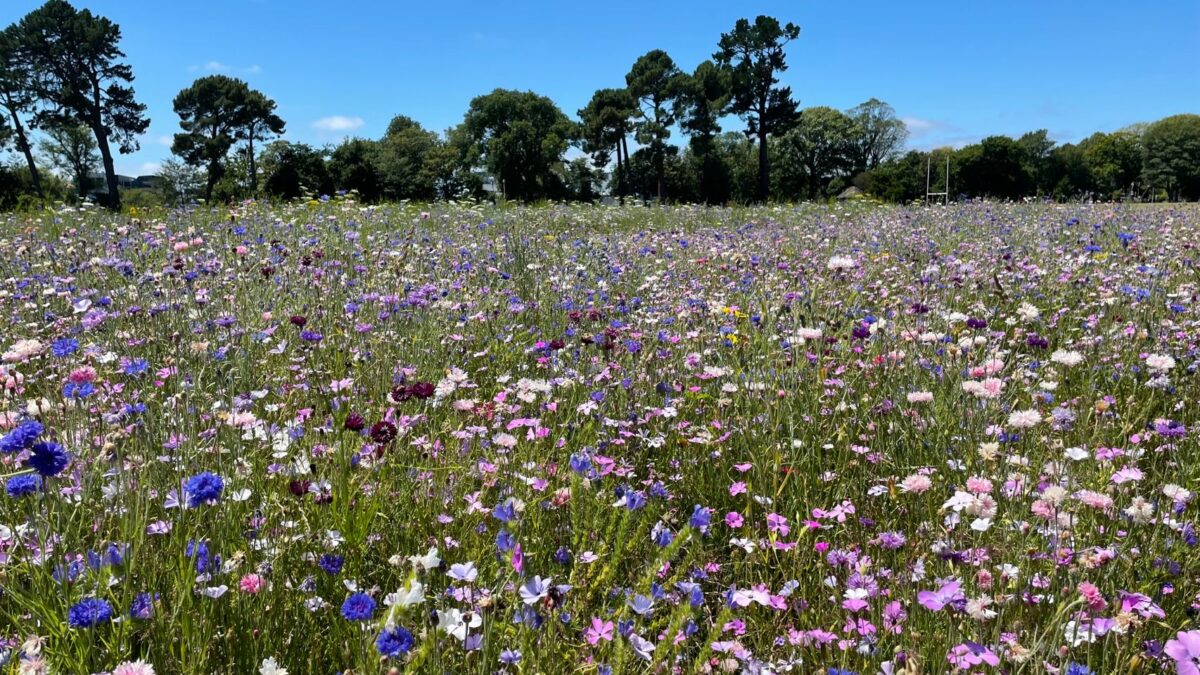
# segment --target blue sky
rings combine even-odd
[[[910,126],[910,147],[961,145],[995,133],[1013,134],[1044,127],[1059,141],[1076,141],[1097,130],[1108,131],[1182,112],[1200,113],[1200,1],[1160,0],[1145,2],[1038,0],[833,3],[823,0],[768,2],[507,2],[348,0],[338,3],[303,0],[74,0],[120,24],[139,99],[148,105],[152,124],[139,152],[116,159],[120,173],[148,173],[169,153],[170,136],[178,129],[170,100],[197,76],[216,72],[241,77],[276,100],[290,140],[324,145],[348,136],[379,137],[393,115],[403,113],[438,131],[458,123],[472,97],[498,87],[528,89],[550,96],[572,117],[597,88],[623,85],[623,76],[639,54],[663,48],[687,71],[712,54],[718,39],[740,17],[766,13],[802,26],[801,38],[789,47],[790,70],[782,75],[804,106],[827,105],[845,109],[873,96],[889,102]],[[35,0],[3,0],[0,18],[6,25],[42,3]]]

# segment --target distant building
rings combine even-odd
[[[162,181],[161,177],[154,175],[144,175],[133,177],[119,174],[116,176],[119,189],[123,190],[145,188],[151,189],[159,186]],[[100,195],[107,194],[108,190],[106,178],[103,173],[94,173],[89,175],[89,179],[93,187],[90,193]]]

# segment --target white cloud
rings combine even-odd
[[[161,164],[157,162],[144,162],[138,168],[138,175],[155,175],[161,168]]]
[[[915,117],[904,117],[900,119],[906,126],[911,135],[917,135],[926,133],[936,128],[941,125],[936,122]]]
[[[319,119],[312,124],[313,128],[320,131],[333,132],[346,132],[355,130],[363,126],[364,121],[361,117],[353,116],[334,115]]]
[[[188,67],[188,71],[194,73],[203,71],[213,73],[235,73],[245,75],[259,74],[263,70],[261,66],[256,64],[246,67],[237,67],[215,60],[211,60],[202,65],[192,65]]]
[[[160,135],[155,138],[155,142],[162,145],[170,147],[173,143],[173,136],[169,135]]]

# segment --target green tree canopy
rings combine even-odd
[[[498,89],[472,100],[461,127],[460,142],[465,162],[486,167],[496,181],[498,187],[506,197],[523,200],[534,200],[552,196],[561,192],[561,178],[556,172],[571,141],[577,135],[576,127],[549,98],[531,92]]]
[[[92,181],[91,176],[100,161],[95,140],[90,128],[75,124],[65,124],[47,128],[39,146],[43,154],[52,166],[67,174],[73,182],[79,198],[87,197]]]
[[[1200,199],[1200,114],[1182,114],[1168,117],[1147,126],[1142,135],[1141,140],[1144,156],[1144,178],[1151,186],[1165,191],[1169,199]]]
[[[781,26],[776,18],[760,15],[752,25],[747,19],[739,19],[731,32],[722,34],[714,58],[718,64],[732,68],[732,110],[747,122],[747,135],[757,137],[759,145],[758,168],[758,201],[767,201],[769,190],[769,165],[767,140],[769,136],[790,126],[795,121],[797,104],[792,96],[790,87],[779,86],[778,73],[786,71],[787,67],[784,49],[787,43],[799,37],[800,28],[791,23]]]
[[[847,114],[855,124],[855,136],[851,147],[852,173],[858,173],[876,168],[884,161],[895,156],[899,153],[908,137],[908,131],[904,122],[897,118],[894,110],[888,103],[872,98],[849,110]]]
[[[848,175],[853,165],[857,127],[853,119],[840,111],[829,107],[822,106],[804,109],[796,125],[778,139],[779,160],[776,173],[779,195],[787,198],[804,197],[814,199],[822,198],[831,179]]]
[[[33,90],[45,109],[40,113],[43,119],[70,119],[91,129],[95,136],[104,167],[110,208],[120,208],[120,198],[111,145],[115,143],[121,153],[135,152],[139,147],[138,138],[149,127],[150,121],[145,115],[146,106],[135,100],[132,68],[121,60],[125,57],[119,46],[121,34],[119,26],[108,19],[85,10],[77,10],[65,0],[48,0],[43,6],[25,16],[19,23],[16,32],[30,68],[36,73]]]
[[[635,128],[635,137],[638,142],[649,148],[651,165],[655,174],[657,198],[661,201],[665,198],[665,154],[666,142],[670,135],[670,126],[676,122],[676,104],[685,86],[686,78],[666,52],[661,50],[653,50],[638,58],[625,78],[630,95],[636,100],[639,120]]]
[[[624,165],[628,155],[626,141],[633,128],[631,118],[637,113],[637,105],[627,89],[606,88],[596,91],[586,106],[578,111],[581,122],[580,131],[584,151],[590,154],[596,167],[608,166],[610,154],[615,152],[617,163],[615,175],[617,196],[623,201],[625,193],[624,184]]]
[[[1005,136],[989,136],[977,144],[967,146],[955,153],[958,166],[959,191],[973,196],[986,196],[1007,199],[1018,199],[1029,194],[1033,182],[1024,162],[1025,152],[1015,139]]]
[[[249,172],[252,192],[257,184],[252,141],[268,134],[281,134],[285,123],[274,113],[275,103],[259,92],[253,90],[242,80],[222,75],[212,75],[199,78],[176,96],[173,103],[175,112],[179,115],[182,131],[174,136],[172,151],[186,162],[196,166],[205,166],[207,171],[206,199],[211,199],[214,187],[224,175],[224,163],[229,152],[236,142],[247,140],[251,167]]]

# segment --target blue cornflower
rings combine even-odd
[[[318,566],[328,574],[333,575],[337,575],[342,569],[344,562],[344,556],[329,554],[323,554],[318,561]]]
[[[500,661],[505,664],[512,665],[519,663],[522,657],[522,652],[518,650],[506,649],[501,652]]]
[[[319,342],[323,339],[323,335],[318,332],[309,330],[305,330],[300,333],[300,339],[307,342],[312,342],[314,343]]]
[[[72,382],[67,382],[63,388],[63,394],[64,398],[73,399],[84,399],[94,393],[95,387],[91,382],[84,382],[80,383]]]
[[[16,498],[33,493],[40,489],[42,484],[42,480],[40,476],[36,474],[23,474],[10,477],[6,482],[5,486],[6,492],[9,497]]]
[[[1066,675],[1092,675],[1092,671],[1086,666],[1075,662],[1070,662],[1066,671]]]
[[[52,343],[52,353],[57,357],[67,357],[79,350],[80,345],[77,339],[71,338],[62,338]]]
[[[188,504],[190,508],[194,508],[204,503],[218,500],[224,488],[223,479],[219,476],[210,472],[202,472],[191,477],[185,484],[185,490],[188,496]]]
[[[123,366],[123,371],[126,375],[133,376],[139,375],[149,369],[149,363],[144,359],[137,359],[130,361]]]
[[[343,617],[350,621],[366,621],[372,618],[377,603],[366,593],[357,592],[350,595],[343,604],[341,610]]]
[[[70,460],[68,454],[62,446],[53,442],[39,442],[33,446],[27,464],[44,477],[50,477],[58,475],[68,466]]]
[[[112,616],[112,606],[106,600],[95,598],[87,598],[77,603],[70,608],[68,614],[68,624],[73,628],[90,628],[110,621]]]
[[[376,647],[380,654],[387,657],[397,657],[407,653],[411,650],[414,644],[414,637],[410,631],[400,626],[390,629],[384,629],[377,638]]]
[[[694,509],[689,521],[689,525],[698,529],[702,529],[709,526],[711,517],[709,510],[699,505],[695,505]]]
[[[0,452],[9,453],[19,452],[30,447],[43,432],[44,428],[42,424],[36,420],[26,420],[0,439]]]

